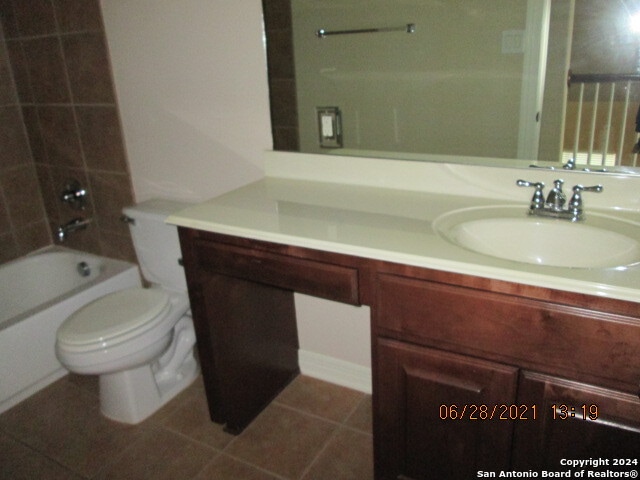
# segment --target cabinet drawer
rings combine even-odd
[[[378,305],[374,313],[377,330],[383,335],[386,330],[391,335],[415,342],[529,367],[542,371],[578,376],[586,380],[602,379],[609,385],[636,393],[640,379],[640,319],[600,312],[575,307],[521,298],[508,295],[385,274],[380,274],[377,281]]]
[[[358,272],[356,268],[352,268],[266,252],[261,250],[254,250],[223,244],[216,244],[202,241],[197,243],[196,249],[199,263],[203,268],[216,273],[249,280],[349,304],[359,305],[358,286]]]

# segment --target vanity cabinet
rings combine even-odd
[[[640,321],[626,314],[627,304],[620,306],[622,314],[592,310],[567,302],[570,298],[581,300],[582,296],[562,297],[563,304],[549,301],[554,292],[528,288],[531,299],[502,282],[477,281],[469,277],[405,268],[399,273],[377,273],[377,295],[373,310],[375,333],[375,410],[377,479],[475,478],[478,471],[497,472],[504,470],[568,470],[559,463],[562,458],[640,458]]]
[[[559,470],[560,459],[580,459],[597,458],[610,459],[606,468],[612,470],[629,470],[629,467],[637,469],[638,465],[615,465],[613,459],[636,459],[640,464],[640,401],[637,395],[571,381],[557,377],[526,371],[521,374],[518,396],[518,404],[537,405],[540,414],[535,422],[516,422],[514,434],[513,467],[520,470]]]
[[[225,424],[228,432],[239,433],[298,373],[294,291],[355,305],[370,305],[372,314],[372,348],[375,479],[474,479],[479,471],[562,469],[560,458],[640,458],[640,304],[428,269],[286,245],[210,233],[183,227],[179,231],[211,420]]]
[[[515,401],[518,371],[513,367],[386,339],[378,339],[376,347],[377,382],[376,415],[376,459],[379,478],[435,479],[474,478],[478,470],[497,471],[508,469],[512,429],[509,422],[492,422],[479,420],[487,414],[483,406]]]
[[[210,416],[213,421],[225,425],[226,432],[240,433],[270,401],[299,373],[298,358],[298,344],[294,300],[294,291],[351,304],[360,304],[358,269],[353,265],[340,263],[340,257],[322,252],[300,254],[301,249],[181,228],[179,232],[196,334],[200,362],[207,395]]]

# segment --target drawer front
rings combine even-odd
[[[377,281],[378,305],[373,314],[379,334],[386,332],[409,341],[520,365],[563,375],[577,375],[588,380],[606,379],[610,385],[636,393],[640,382],[640,319],[556,304],[514,297],[507,295],[385,274],[380,274]]]
[[[353,305],[359,305],[358,286],[358,269],[270,253],[260,250],[254,250],[223,244],[213,244],[209,242],[198,242],[197,247],[198,261],[203,268],[216,273],[249,280]]]

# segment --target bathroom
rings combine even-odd
[[[51,232],[77,214],[57,201],[61,187],[70,175],[87,185],[91,204],[85,215],[94,220],[87,230],[68,237],[68,246],[116,258],[135,258],[126,226],[119,221],[121,207],[159,195],[198,202],[263,177],[263,151],[272,147],[268,84],[263,43],[261,3],[254,0],[228,2],[152,0],[138,1],[37,0],[28,2],[29,15],[2,12],[4,35],[2,58],[2,145],[0,184],[3,201],[0,214],[1,259],[2,263],[53,242]],[[366,379],[370,378],[368,312],[299,295],[297,302],[301,345],[308,353],[308,372],[335,361],[334,371],[348,371],[344,380],[367,392]],[[62,77],[67,92],[60,98],[55,81],[37,92],[28,79],[37,74],[38,65],[46,71],[44,78]],[[140,72],[123,91],[115,91],[109,80],[135,68]],[[26,18],[34,23],[24,39],[8,26]],[[92,72],[73,71],[73,55],[91,59]],[[40,47],[49,61],[27,67],[23,55],[37,54]],[[54,129],[32,136],[36,116]],[[109,40],[110,62],[98,13],[101,6]],[[57,49],[61,65],[51,61],[50,48]],[[7,75],[6,58],[13,59],[12,78]],[[1,2],[3,10],[13,2]],[[341,336],[332,335],[338,328]]]
[[[158,196],[196,201],[215,196],[263,176],[262,152],[272,147],[266,67],[262,35],[262,7],[259,1],[226,2],[192,1],[99,2],[92,0],[1,1],[2,37],[0,44],[0,159],[0,264],[54,243],[55,229],[79,215],[93,220],[86,230],[68,234],[64,246],[117,259],[136,260],[127,225],[120,221],[122,207]],[[356,311],[356,319],[341,305],[327,305],[316,313],[318,300],[309,298],[305,309],[310,320],[307,335],[314,343],[307,349],[320,359],[335,358],[339,367],[343,361],[357,373],[355,385],[362,390],[369,390],[368,314]],[[154,38],[152,47],[162,58],[156,64],[140,64],[147,99],[132,85],[133,96],[145,105],[131,104],[133,112],[144,116],[125,121],[121,109],[131,99],[117,98],[111,79],[117,66],[109,59],[101,17],[111,11],[110,36],[140,44],[128,35]],[[338,322],[341,315],[351,326],[343,337],[346,342],[364,340],[360,348],[341,359],[333,336],[319,335],[313,319],[326,317],[328,322]],[[88,208],[80,213],[59,202],[60,193],[69,179],[77,179],[88,192]],[[140,433],[119,428],[117,432],[132,443]],[[165,32],[161,38],[154,37],[154,26],[160,24]],[[140,50],[132,61],[144,63],[145,53]],[[94,408],[85,420],[100,416]],[[81,56],[83,71],[74,70]],[[31,85],[36,77],[44,84]],[[194,36],[183,35],[184,31],[194,31]]]

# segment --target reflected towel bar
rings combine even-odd
[[[320,29],[316,31],[316,36],[319,38],[324,38],[331,35],[359,34],[364,33],[373,33],[392,32],[403,31],[410,34],[415,32],[415,24],[411,23],[399,27],[377,28],[359,29],[351,30],[329,31],[324,29]]]

